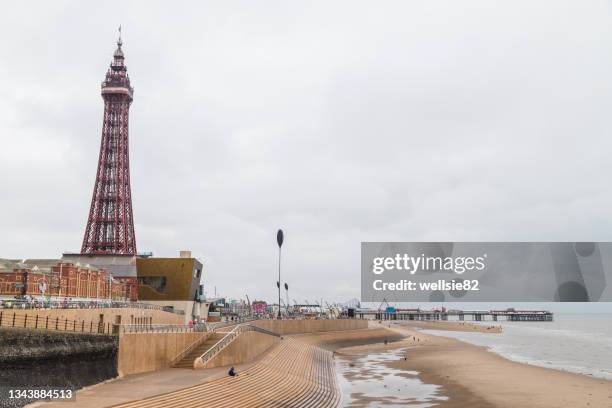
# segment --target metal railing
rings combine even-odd
[[[211,331],[214,331],[221,328],[228,327],[256,320],[258,319],[251,317],[245,317],[232,321],[218,322],[208,323],[208,326]]]
[[[220,329],[237,325],[254,320],[253,318],[246,318],[237,320],[225,322],[186,324],[125,324],[119,325],[118,331],[121,333],[140,333],[155,332],[159,333],[174,332],[214,332]]]
[[[181,352],[177,355],[174,358],[172,364],[173,365],[179,362],[185,357],[189,354],[210,337],[208,336],[203,336],[195,340]]]
[[[244,332],[250,331],[254,331],[270,335],[277,337],[281,337],[280,335],[271,331],[249,324],[239,324],[216,343],[201,356],[200,355],[200,359],[203,365],[206,365],[212,358],[226,347],[240,334]]]
[[[32,314],[28,313],[24,314],[4,310],[0,310],[0,327],[4,327],[41,330],[80,333],[96,334],[113,335],[117,333],[116,328],[117,326],[110,323],[88,321],[82,320],[70,320],[66,318],[53,317],[46,315]]]
[[[238,320],[226,322],[204,323],[205,328],[204,332],[215,333],[217,329],[218,329],[246,322],[255,320],[257,319],[250,317],[245,318],[241,318]],[[205,339],[198,339],[193,342],[174,358],[174,363],[180,361],[191,352],[204,341],[209,337]]]
[[[253,325],[250,325],[249,323],[249,331],[254,331],[259,332],[265,334],[271,335],[277,337],[282,337],[281,335],[275,332]]]
[[[2,300],[0,303],[0,309],[89,309],[112,308],[132,308],[152,310],[159,310],[181,315],[186,313],[182,310],[175,310],[170,307],[152,304],[137,302],[119,302],[81,301],[52,301],[30,300]]]
[[[182,325],[176,324],[135,324],[117,325],[117,333],[176,333],[201,332],[207,332],[211,330],[203,323],[201,324]]]

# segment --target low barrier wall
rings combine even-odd
[[[196,368],[210,368],[234,365],[245,363],[251,361],[274,345],[281,341],[279,337],[274,336],[253,331],[249,331],[240,334],[226,347],[210,360],[207,364]]]
[[[176,358],[188,347],[195,342],[210,334],[202,332],[192,332],[190,333],[130,333],[122,334],[119,339],[118,372],[120,376],[157,370],[163,368],[170,367]]]
[[[135,308],[93,308],[90,309],[0,309],[3,315],[3,321],[11,320],[14,312],[18,318],[28,315],[29,320],[34,319],[37,314],[40,320],[48,316],[53,319],[59,318],[60,321],[81,321],[98,323],[101,319],[104,324],[165,324],[184,324],[184,316],[160,310]]]
[[[342,319],[336,320],[258,320],[249,323],[254,325],[281,335],[323,332],[334,331],[355,330],[368,328],[368,322],[365,320]]]

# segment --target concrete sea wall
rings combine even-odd
[[[241,334],[231,343],[205,365],[200,364],[200,368],[211,368],[225,366],[235,365],[251,361],[271,347],[277,344],[281,339],[277,337],[257,332],[246,332]],[[368,322],[361,320],[261,320],[248,323],[281,335],[285,335],[309,333],[320,333],[336,331],[345,331],[363,329],[368,328]]]
[[[163,368],[170,367],[176,358],[188,347],[195,342],[209,335],[207,333],[199,332],[191,332],[189,333],[132,333],[120,334],[119,343],[118,372],[120,376],[157,370]]]
[[[0,407],[11,407],[24,406],[27,400],[9,400],[8,389],[77,389],[103,381],[117,376],[117,363],[118,341],[117,337],[91,334],[78,334],[62,332],[50,332],[22,329],[14,329],[0,328]]]
[[[306,320],[258,320],[249,323],[254,325],[281,335],[323,332],[365,329],[369,326],[366,320],[345,319],[333,320]]]
[[[225,348],[214,357],[205,365],[200,364],[199,368],[210,368],[235,365],[245,363],[251,361],[274,345],[281,341],[279,337],[252,331],[242,333]]]
[[[118,374],[121,376],[151,371],[170,367],[179,355],[190,345],[208,335],[207,333],[122,333],[119,340]],[[255,332],[247,332],[239,335],[236,339],[209,362],[207,368],[239,364],[250,361],[271,347],[279,341],[277,337]],[[368,322],[364,320],[260,320],[249,323],[281,335],[362,329],[367,328]]]

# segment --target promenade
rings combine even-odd
[[[242,407],[336,407],[340,400],[340,394],[337,388],[333,357],[331,352],[291,337],[286,337],[279,344],[250,364],[237,365],[238,376],[234,377],[227,376],[227,367],[202,370],[179,369],[175,368],[128,377],[85,389],[77,393],[78,406],[92,408],[112,406],[117,407],[217,407],[221,406]],[[64,403],[46,403],[43,407],[73,407],[73,401]]]

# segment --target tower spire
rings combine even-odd
[[[120,25],[118,29],[119,35],[117,42],[117,48],[114,53],[114,60],[112,64],[111,63],[111,67],[122,67],[123,65],[124,56],[122,48],[121,25]]]
[[[118,49],[120,50],[122,45],[122,29],[121,24],[118,29],[119,34],[117,42]]]

